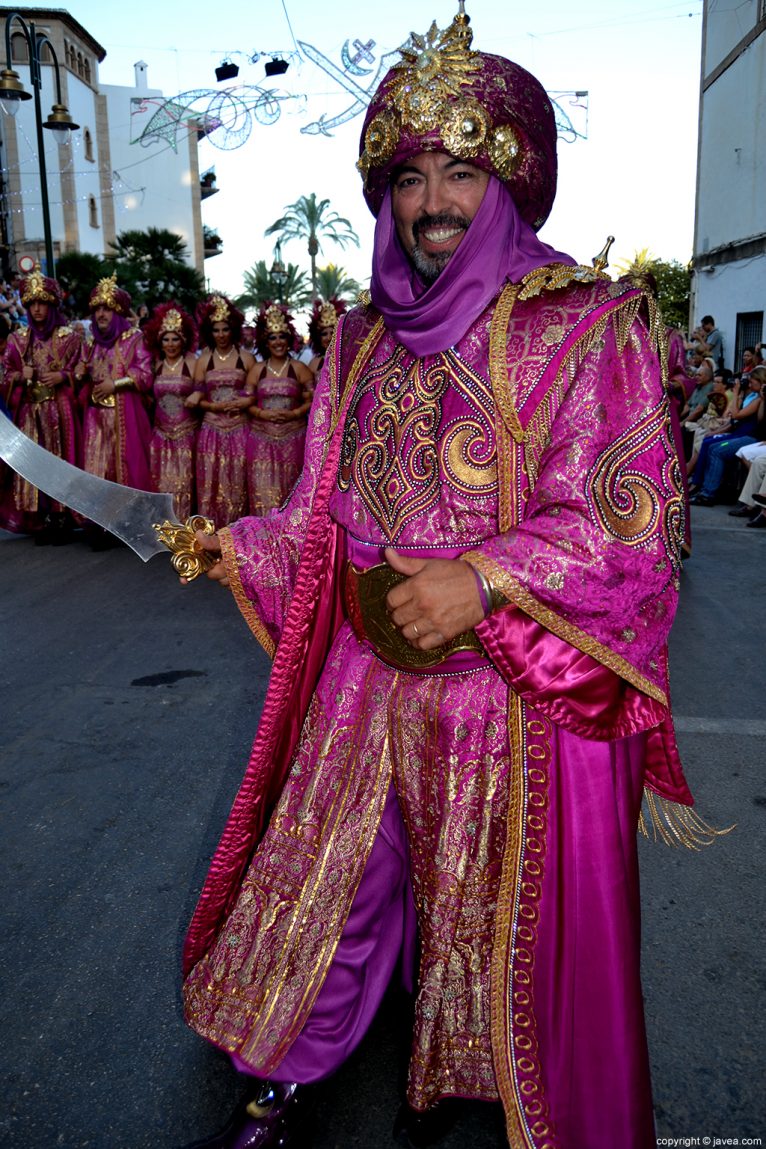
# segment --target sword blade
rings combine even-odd
[[[152,524],[177,519],[171,494],[146,492],[102,479],[83,470],[54,455],[24,435],[4,413],[0,410],[0,458],[25,479],[50,497],[104,528],[122,540],[146,563],[155,553],[167,552],[166,546],[159,538]]]

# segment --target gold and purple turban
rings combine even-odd
[[[551,102],[539,81],[523,68],[503,57],[471,50],[472,33],[462,8],[448,29],[440,31],[434,22],[425,36],[413,34],[400,51],[403,59],[391,68],[381,82],[368,108],[360,142],[360,156],[357,166],[363,178],[365,199],[376,217],[393,173],[404,162],[423,151],[442,151],[470,163],[496,177],[509,189],[521,217],[537,231],[549,216],[555,195],[557,173],[555,116]]]
[[[36,263],[33,272],[21,281],[20,290],[21,302],[25,307],[36,301],[44,302],[58,306],[62,303],[63,294],[59,284],[55,279],[43,275],[40,264]]]
[[[131,295],[117,285],[116,275],[101,278],[93,289],[89,298],[89,308],[92,312],[100,305],[108,308],[120,316],[128,316],[131,308]]]

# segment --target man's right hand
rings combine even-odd
[[[202,551],[208,552],[212,557],[218,557],[214,564],[206,573],[207,577],[225,587],[230,585],[222,558],[219,537],[217,533],[210,535],[198,529],[195,533],[195,537],[198,548]],[[180,581],[185,586],[190,581],[182,577]]]

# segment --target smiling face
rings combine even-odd
[[[286,357],[288,350],[288,341],[287,334],[283,332],[278,332],[274,333],[270,333],[267,337],[268,348],[270,356],[277,359],[281,359]]]
[[[429,285],[434,282],[456,250],[482,202],[489,179],[487,173],[444,152],[424,152],[410,159],[397,170],[392,183],[392,211],[399,240],[422,279]]]
[[[224,351],[228,349],[231,345],[231,329],[228,321],[217,321],[212,324],[212,332],[215,345],[217,350]]]
[[[173,360],[177,358],[181,353],[183,348],[183,342],[180,336],[175,332],[168,331],[163,333],[160,342],[161,348],[165,358]]]

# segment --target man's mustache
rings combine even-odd
[[[428,215],[424,214],[415,221],[412,226],[413,238],[417,241],[421,232],[435,228],[460,229],[464,231],[468,229],[471,221],[467,218],[449,214]]]

